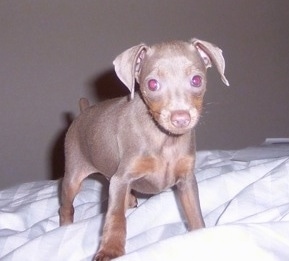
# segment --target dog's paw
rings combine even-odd
[[[107,251],[103,250],[100,250],[95,256],[93,260],[94,261],[109,261],[114,258],[118,257],[122,255],[124,255],[124,251],[122,250],[116,250],[114,251],[111,249]]]
[[[93,261],[110,261],[111,259],[111,258],[107,256],[102,252],[98,252],[94,258]]]

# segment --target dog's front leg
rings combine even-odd
[[[130,196],[130,190],[128,184],[122,181],[122,178],[119,178],[116,174],[110,179],[109,193],[109,197],[108,210],[106,215],[100,247],[94,259],[96,261],[108,261],[125,253],[126,225],[125,212]]]
[[[196,229],[202,228],[205,227],[205,226],[201,211],[199,199],[198,187],[195,175],[191,173],[188,177],[180,181],[177,185],[177,190],[180,201],[186,218],[188,223],[188,228],[190,231]]]

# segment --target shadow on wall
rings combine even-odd
[[[62,177],[63,177],[64,171],[64,159],[65,161],[64,152],[64,142],[66,133],[68,129],[74,118],[74,114],[67,112],[62,114],[64,121],[65,125],[64,129],[60,131],[60,133],[56,136],[56,140],[55,141],[52,145],[50,157],[50,168],[51,166],[50,173],[50,179],[58,179]]]
[[[129,94],[128,89],[121,82],[116,75],[114,70],[112,69],[105,72],[99,76],[94,78],[88,82],[88,87],[92,97],[97,101],[102,101],[113,98],[125,96]],[[58,179],[63,177],[64,173],[65,159],[64,152],[64,148],[65,136],[68,129],[70,125],[75,117],[72,113],[66,112],[63,115],[64,123],[64,127],[62,131],[58,134],[56,139],[52,146],[50,157],[50,164],[51,168],[50,173],[50,179]],[[89,102],[92,104],[92,101]]]
[[[115,72],[113,69],[112,69],[103,73],[103,74],[96,78],[91,80],[89,84],[90,89],[93,97],[98,101],[102,101],[113,98],[120,97],[124,96],[129,94],[129,91],[124,84],[120,81]]]

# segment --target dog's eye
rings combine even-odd
[[[191,86],[196,87],[200,87],[202,84],[202,77],[200,75],[196,75],[192,77],[191,82]]]
[[[152,91],[157,91],[160,87],[160,85],[158,81],[154,79],[152,79],[148,81],[148,89]]]

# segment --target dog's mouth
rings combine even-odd
[[[160,111],[162,112],[151,111],[153,118],[162,131],[165,131],[167,134],[172,135],[181,135],[186,133],[192,129],[196,125],[198,121],[199,115],[198,111],[196,109],[193,109],[189,110],[176,110],[172,111],[166,110]]]

